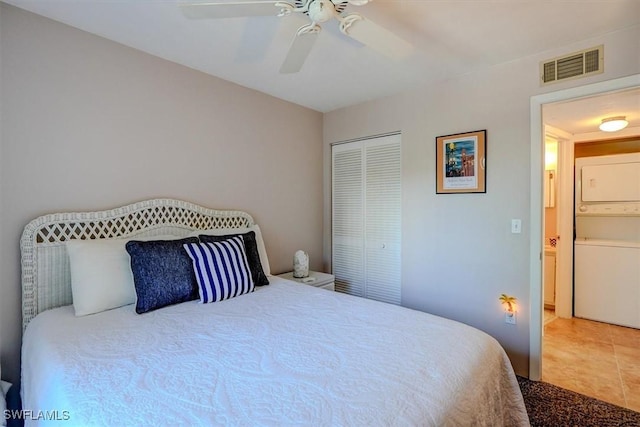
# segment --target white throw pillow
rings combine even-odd
[[[6,395],[11,385],[10,383],[0,380],[0,426],[2,427],[6,426],[5,409],[6,411]],[[0,371],[0,379],[1,377],[1,369]]]
[[[197,236],[201,234],[205,234],[219,236],[235,234],[242,234],[250,231],[254,231],[256,236],[256,243],[262,268],[266,276],[271,276],[270,268],[266,249],[260,228],[257,224],[250,227],[238,228],[227,228],[203,230],[195,230],[188,235],[191,236]]]
[[[134,303],[137,299],[130,264],[130,258],[124,246],[128,240],[122,239],[100,239],[98,240],[70,240],[66,244],[70,262],[71,282],[74,308],[76,316],[82,316],[96,313]]]
[[[82,316],[97,313],[135,303],[136,299],[136,294],[130,261],[130,257],[125,248],[126,243],[130,240],[171,240],[181,238],[176,236],[166,235],[159,236],[121,239],[68,240],[66,245],[70,263],[71,281],[74,311],[76,316]]]

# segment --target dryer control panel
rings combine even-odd
[[[579,216],[582,215],[618,216],[640,216],[640,203],[636,202],[637,203],[582,203],[578,204],[575,214]]]

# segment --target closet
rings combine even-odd
[[[393,134],[332,145],[332,262],[336,291],[400,305],[401,299],[401,134]]]

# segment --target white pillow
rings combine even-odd
[[[134,303],[137,299],[130,264],[130,258],[124,246],[128,240],[122,239],[100,239],[98,240],[70,240],[66,244],[70,262],[71,282],[74,308],[76,316],[82,316],[96,313]]]
[[[0,426],[4,427],[6,424],[5,412],[6,408],[6,395],[11,385],[10,383],[0,380]]]
[[[0,427],[2,427],[6,426],[5,409],[6,411],[6,402],[4,398],[5,397],[1,396],[0,397],[4,397],[1,399],[0,400]]]
[[[152,236],[154,237],[119,239],[70,240],[66,244],[70,265],[71,281],[74,311],[76,316],[82,316],[92,314],[135,303],[136,295],[133,277],[130,264],[130,258],[125,247],[127,240],[168,240],[180,238],[175,236]]]
[[[256,243],[263,271],[264,271],[265,275],[270,276],[270,268],[266,249],[260,228],[257,224],[250,227],[238,228],[227,228],[203,230],[196,230],[190,233],[189,236],[197,236],[201,234],[208,235],[220,236],[234,234],[241,234],[250,231],[254,231],[256,236]]]

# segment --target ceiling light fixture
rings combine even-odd
[[[615,132],[625,128],[629,124],[625,116],[618,116],[602,119],[600,126],[599,124],[599,130],[607,132]]]

